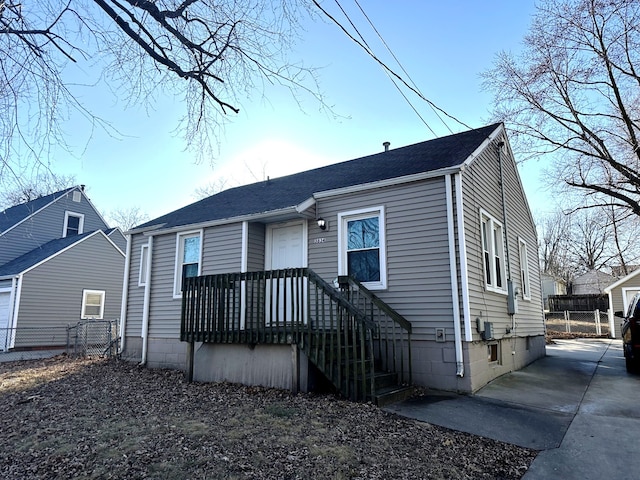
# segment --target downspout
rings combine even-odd
[[[151,278],[152,264],[153,236],[150,236],[148,240],[147,267],[145,282],[144,301],[143,305],[142,326],[141,334],[142,340],[142,356],[140,364],[142,366],[146,365],[147,360],[148,344],[149,315],[150,305]]]
[[[120,323],[120,344],[118,352],[120,355],[124,351],[126,334],[125,336],[126,323],[127,301],[129,286],[129,280],[131,256],[131,235],[127,235],[127,242],[125,260],[121,306]]]
[[[458,242],[460,269],[462,299],[463,307],[463,318],[465,330],[465,341],[469,342],[473,341],[473,336],[471,324],[470,302],[468,278],[468,266],[466,246],[466,238],[465,233],[463,200],[462,177],[462,173],[457,173],[453,176],[455,183],[456,214],[457,226]]]
[[[13,309],[12,332],[11,337],[9,341],[12,349],[14,347],[17,325],[17,321],[19,317],[19,313],[21,297],[22,290],[23,278],[24,274],[22,272],[17,278],[17,287],[15,291],[15,296],[13,304],[11,307]],[[12,283],[13,286],[13,280]]]
[[[243,221],[242,224],[241,267],[241,273],[246,273],[248,270],[248,221]],[[246,287],[247,289],[246,281],[242,281],[241,286],[241,306],[240,304],[241,312],[240,311],[241,318],[241,328],[245,328],[246,316]]]
[[[458,275],[456,261],[455,232],[453,213],[453,200],[451,174],[446,174],[445,179],[446,203],[448,235],[448,242],[451,284],[452,294],[452,301],[454,328],[454,336],[456,367],[456,375],[459,377],[464,377],[464,365],[461,330],[460,319],[460,312],[458,286]]]

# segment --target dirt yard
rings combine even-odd
[[[50,359],[0,364],[0,478],[23,479],[304,479],[518,479],[525,473],[537,452],[487,439],[397,417],[369,404],[350,403],[330,395],[292,394],[284,391],[224,384],[191,384],[184,382],[181,372],[152,370],[113,360],[73,360],[63,356]]]

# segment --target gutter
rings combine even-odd
[[[129,280],[131,257],[131,244],[132,242],[131,235],[127,235],[127,242],[125,258],[125,264],[123,280],[123,284],[121,304],[120,325],[120,347],[118,352],[120,355],[124,351],[125,343],[126,320],[128,289],[129,291]]]
[[[455,353],[456,363],[456,375],[461,378],[464,377],[464,364],[463,355],[460,311],[458,287],[458,279],[456,263],[455,232],[453,213],[453,200],[451,174],[445,176],[446,201],[448,238],[450,272],[452,295],[452,299]]]
[[[142,341],[142,356],[140,366],[145,366],[147,361],[148,345],[149,315],[150,305],[151,279],[152,264],[153,236],[149,236],[148,241],[147,268],[145,280],[144,302],[143,304],[142,325],[141,333]]]

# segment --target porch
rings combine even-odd
[[[379,404],[392,402],[410,392],[411,378],[411,325],[408,321],[353,278],[340,276],[336,285],[330,285],[308,268],[198,276],[184,279],[181,320],[181,341],[188,342],[188,374],[193,375],[194,342],[216,344],[245,344],[250,348],[260,345],[292,345],[298,348],[338,391],[347,398],[358,401],[372,401]]]

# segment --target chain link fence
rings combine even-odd
[[[119,344],[119,320],[88,320],[66,326],[28,327],[6,328],[0,329],[0,362],[41,359],[51,357],[65,353],[71,356],[116,356]]]
[[[52,357],[60,354],[66,352],[67,334],[67,326],[50,326],[48,327],[30,327],[6,328],[0,329],[0,361],[9,361],[28,360]]]
[[[567,311],[556,312],[545,312],[545,320],[547,333],[553,337],[553,333],[577,335],[610,337],[610,330],[607,312],[598,310],[590,311]]]
[[[70,325],[68,329],[67,348],[66,350],[68,355],[77,356],[115,356],[118,350],[119,340],[118,330],[119,320],[89,320],[79,322],[74,325]]]

